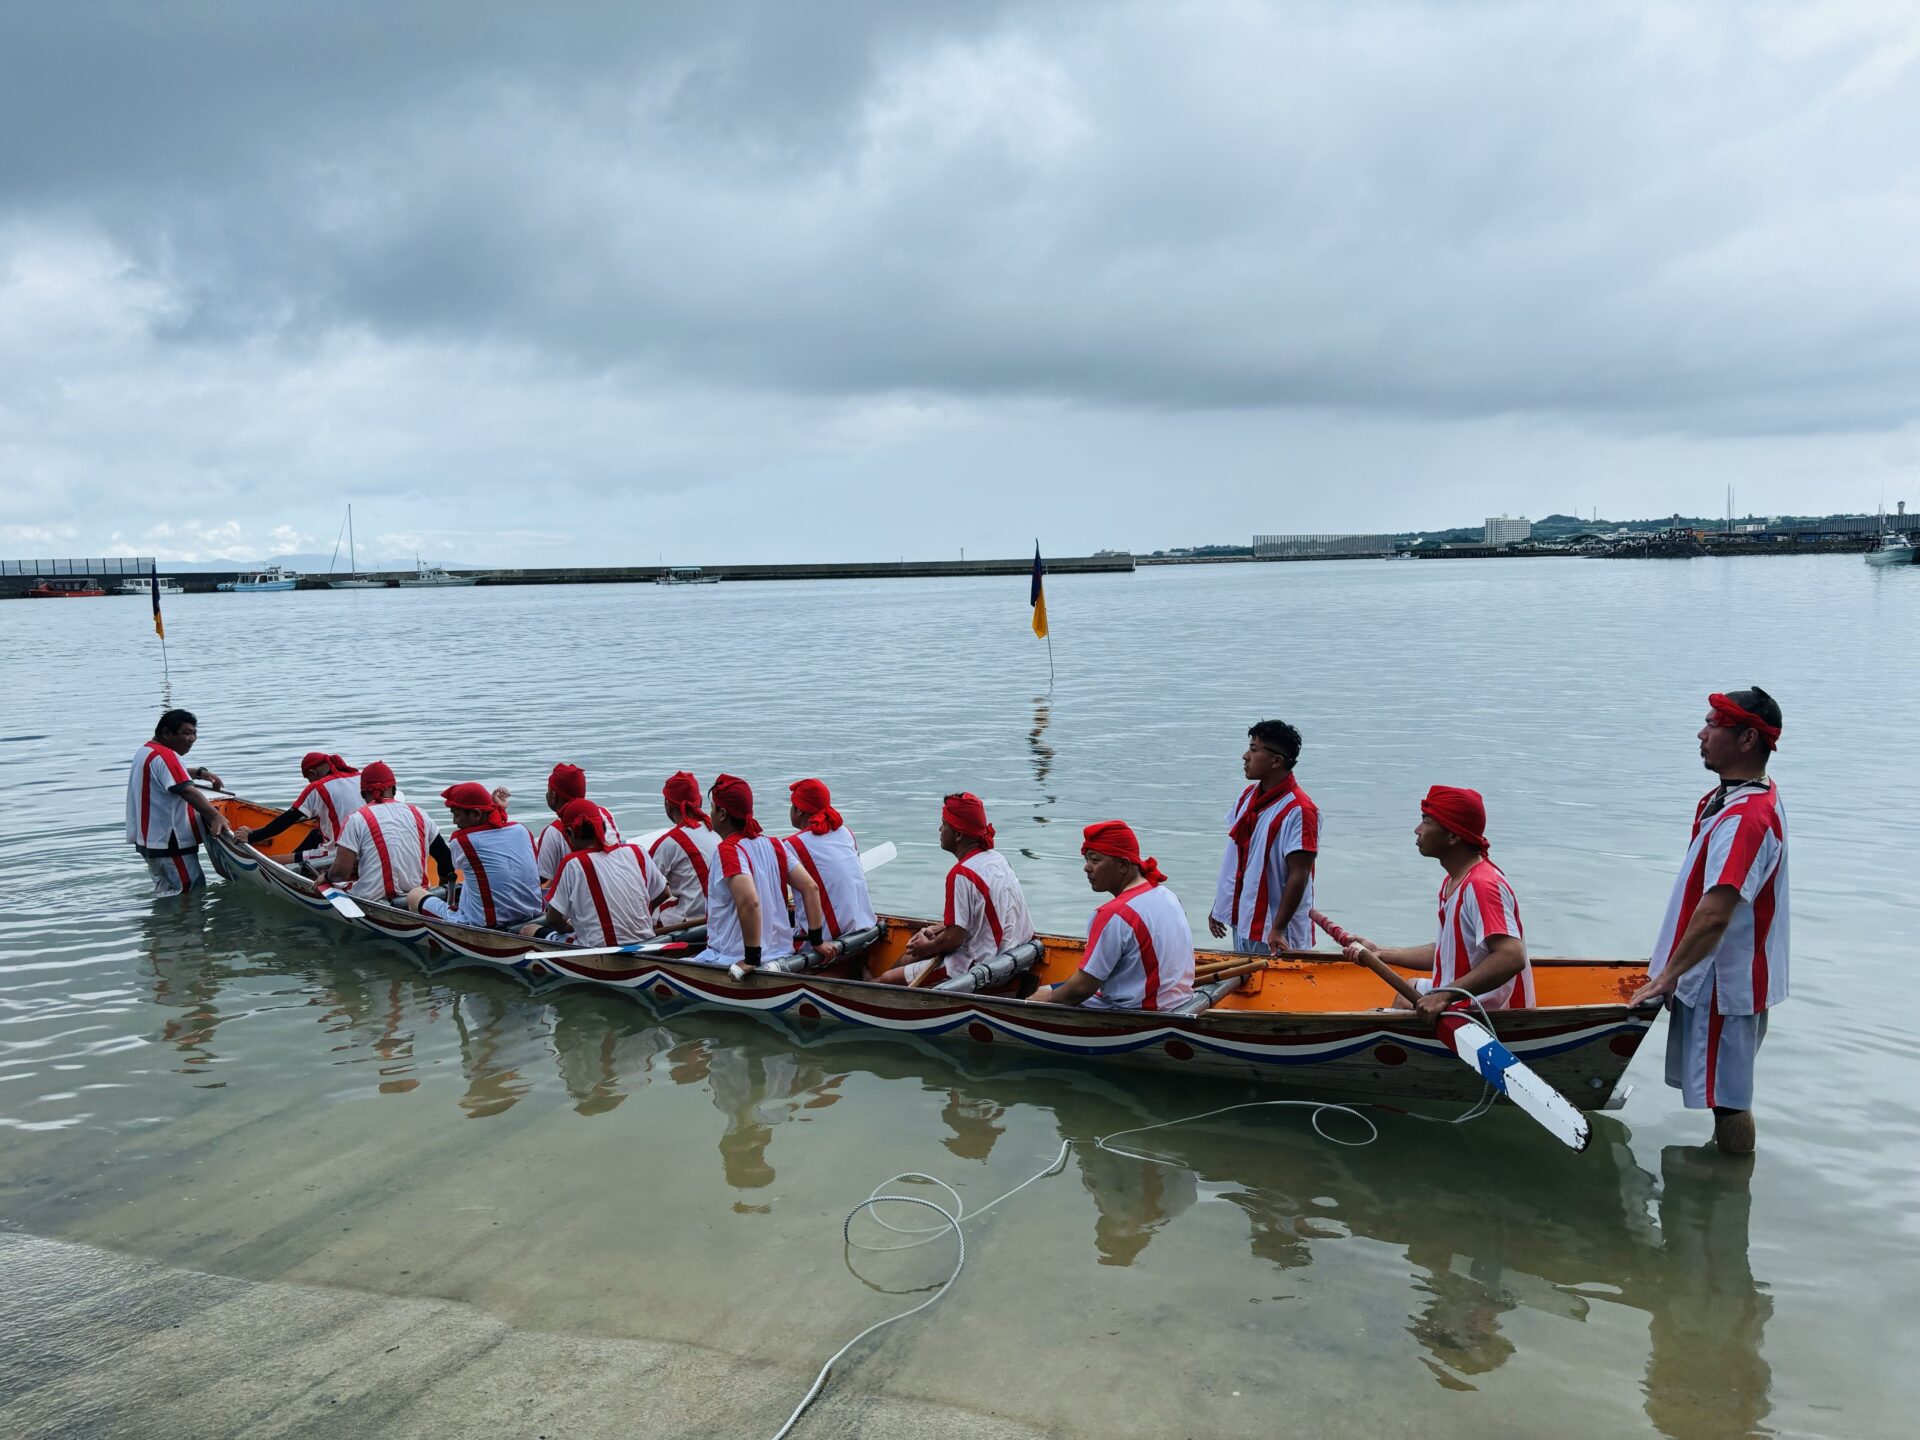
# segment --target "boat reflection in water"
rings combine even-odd
[[[1272,1273],[1250,1299],[1260,1306],[1338,1287],[1360,1239],[1404,1256],[1408,1287],[1403,1332],[1436,1385],[1468,1391],[1525,1353],[1521,1338],[1542,1317],[1585,1325],[1619,1306],[1649,1319],[1642,1403],[1652,1425],[1671,1437],[1764,1433],[1772,1375],[1762,1349],[1772,1301],[1751,1272],[1747,1240],[1752,1164],[1686,1146],[1664,1149],[1657,1178],[1636,1163],[1625,1126],[1596,1115],[1594,1145],[1582,1156],[1545,1145],[1519,1118],[1499,1113],[1464,1130],[1375,1110],[1380,1143],[1346,1150],[1314,1135],[1303,1110],[1252,1111],[1116,1141],[1158,1163],[1075,1143],[1066,1162],[1087,1202],[1084,1235],[1094,1264],[1126,1269],[1191,1225],[1218,1228],[1226,1206],[1240,1213],[1245,1254]],[[229,915],[211,928],[191,905],[156,909],[148,923],[152,999],[165,1010],[156,1038],[173,1047],[197,1082],[219,1061],[223,987],[243,977],[306,991],[330,1065],[365,1068],[358,1092],[415,1105],[453,1106],[445,1118],[496,1119],[540,1091],[566,1103],[538,1125],[633,1124],[631,1101],[663,1081],[669,1092],[703,1089],[712,1106],[648,1114],[649,1164],[681,1165],[709,1143],[736,1216],[768,1216],[782,1193],[782,1147],[820,1144],[822,1156],[861,1155],[876,1145],[876,1092],[931,1100],[920,1167],[939,1170],[940,1149],[967,1168],[949,1173],[979,1203],[1038,1170],[1031,1117],[1076,1140],[1196,1114],[1242,1098],[1237,1087],[1191,1082],[1144,1085],[1063,1062],[960,1051],[912,1036],[875,1040],[858,1032],[719,1011],[663,1013],[584,990],[531,998],[503,982],[458,975],[431,982],[352,945],[329,945],[309,963],[249,960],[250,935]],[[421,1072],[452,1044],[460,1086],[420,1085]],[[999,1227],[1041,1198],[1050,1180],[997,1211]],[[1017,1157],[999,1143],[1022,1115],[1028,1126]],[[1013,1238],[1002,1230],[974,1254],[976,1264]],[[859,1199],[880,1174],[847,1176]],[[1351,1119],[1329,1114],[1325,1126],[1343,1135]],[[885,1133],[886,1151],[901,1155],[898,1128]],[[794,1131],[796,1120],[824,1123],[820,1134]],[[1462,1145],[1472,1145],[1471,1178],[1463,1176]],[[261,1002],[234,997],[235,1015]]]

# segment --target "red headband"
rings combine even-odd
[[[983,804],[979,797],[968,791],[945,797],[942,809],[942,819],[962,836],[972,839],[988,850],[994,848],[995,830],[987,819]]]
[[[1770,744],[1777,747],[1781,736],[1781,727],[1769,723],[1757,715],[1734,702],[1726,694],[1714,693],[1709,696],[1709,705],[1717,718],[1714,723],[1726,728],[1749,727],[1756,729]]]
[[[561,763],[556,765],[550,775],[548,783],[549,791],[565,801],[584,798],[586,791],[586,779],[583,769],[571,764]]]
[[[509,823],[507,814],[487,788],[481,782],[461,782],[441,792],[441,798],[452,808],[485,812],[488,817],[479,828],[498,828]]]
[[[1153,857],[1142,858],[1137,837],[1131,828],[1122,821],[1101,821],[1084,828],[1082,852],[1100,854],[1118,858],[1140,868],[1150,885],[1158,885],[1166,880]]]
[[[570,800],[558,811],[558,820],[568,833],[584,828],[590,831],[594,838],[596,849],[604,851],[608,846],[604,817],[598,805],[582,797]]]
[[[397,782],[393,770],[384,762],[377,761],[368,765],[360,774],[360,787],[363,797],[380,788],[397,788]]]
[[[794,808],[807,817],[804,828],[810,833],[824,835],[840,827],[844,818],[832,807],[829,789],[821,780],[809,778],[790,784],[791,800]]]
[[[1486,813],[1483,798],[1480,793],[1471,789],[1439,785],[1433,785],[1419,806],[1422,814],[1431,818],[1462,841],[1483,852],[1491,848],[1484,834],[1486,826]]]
[[[333,774],[341,776],[353,776],[360,773],[348,764],[340,755],[315,751],[306,753],[301,762],[300,769],[304,771],[317,765],[327,765]]]
[[[663,799],[669,804],[679,807],[683,815],[704,825],[710,825],[709,816],[700,808],[703,797],[696,777],[690,772],[680,771],[669,777],[662,788]]]
[[[753,796],[748,781],[723,773],[714,782],[712,794],[717,806],[722,809],[740,826],[742,833],[751,838],[762,835],[762,827],[753,815]]]

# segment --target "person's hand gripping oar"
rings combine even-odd
[[[1491,1031],[1464,1012],[1464,1005],[1477,1003],[1461,991],[1462,1008],[1450,1008],[1437,1020],[1436,1031],[1460,1060],[1472,1068],[1550,1133],[1577,1152],[1586,1149],[1592,1134],[1586,1117],[1507,1049]],[[1312,912],[1313,922],[1344,948],[1349,958],[1378,974],[1414,1006],[1423,998],[1415,987],[1377,955],[1371,947],[1316,910]]]

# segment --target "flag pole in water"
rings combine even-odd
[[[170,664],[167,653],[166,640],[161,608],[156,559],[150,562],[150,586],[153,627],[162,644],[163,658],[163,671],[166,685],[170,695]]]
[[[1032,628],[1036,636],[1047,639],[1049,662],[1049,695],[1054,687],[1054,664],[1043,582],[1045,570],[1038,543],[1037,537],[1030,590],[1030,605],[1032,609]]]

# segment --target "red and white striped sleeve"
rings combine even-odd
[[[1719,823],[1708,838],[1705,873],[1714,877],[1707,889],[1733,885],[1745,901],[1752,902],[1777,867],[1781,847],[1775,807],[1757,800],[1743,803],[1734,814]]]
[[[1109,979],[1126,957],[1126,945],[1132,934],[1127,923],[1116,923],[1116,907],[1108,905],[1097,911],[1092,920],[1081,969],[1102,981]]]

